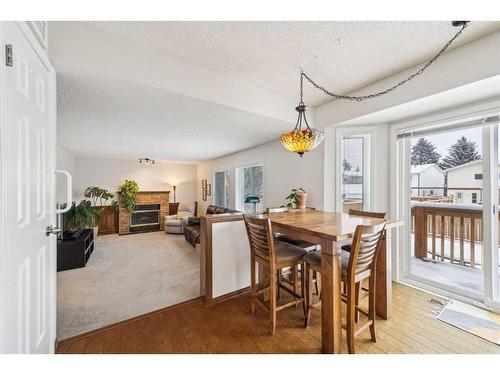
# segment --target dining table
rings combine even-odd
[[[341,246],[349,242],[348,240],[352,238],[358,225],[372,225],[381,223],[383,219],[358,216],[341,213],[307,209],[305,210],[290,210],[286,212],[263,214],[270,219],[273,232],[304,240],[321,246],[321,329],[322,353],[341,353],[342,347],[341,268]],[[381,244],[376,262],[375,293],[377,315],[384,319],[389,319],[391,315],[392,304],[391,273],[391,249],[387,244],[388,240],[387,231],[402,223],[388,220]]]

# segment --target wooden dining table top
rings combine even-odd
[[[357,225],[374,225],[383,222],[384,219],[364,217],[335,212],[331,212],[318,210],[291,210],[286,212],[264,214],[261,216],[270,218],[271,223],[280,227],[287,228],[303,232],[309,235],[336,242],[353,237]],[[392,221],[388,221],[387,230],[401,224],[401,222]]]

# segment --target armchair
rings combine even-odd
[[[188,219],[193,216],[196,216],[197,212],[197,202],[181,202],[178,207],[178,212],[174,215],[167,215],[164,217],[165,223],[165,232],[175,234],[184,234],[184,229],[188,222]]]

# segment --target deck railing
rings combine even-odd
[[[482,247],[483,237],[482,206],[477,204],[477,208],[469,205],[438,203],[414,203],[411,208],[412,224],[412,230],[414,238],[414,257],[423,259],[427,258],[478,269],[482,263],[482,250],[479,262],[476,258],[476,249]]]

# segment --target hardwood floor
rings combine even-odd
[[[58,344],[57,353],[319,353],[321,346],[321,315],[318,310],[313,312],[310,329],[303,329],[303,315],[301,307],[286,309],[278,313],[276,336],[269,336],[269,320],[264,311],[258,309],[254,317],[250,315],[250,302],[248,294],[219,303],[211,307],[205,307],[200,299],[168,308],[74,338],[64,340]],[[365,332],[355,339],[356,353],[500,353],[500,347],[436,320],[435,315],[440,308],[428,301],[439,298],[421,291],[399,284],[393,284],[393,317],[387,321],[379,319],[376,322],[377,334],[377,343],[369,341],[369,333]],[[344,352],[346,352],[345,334],[343,340]]]

